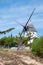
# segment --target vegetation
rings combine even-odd
[[[8,37],[4,37],[0,39],[0,47],[11,47],[15,46],[14,37],[10,36]]]
[[[30,40],[30,36],[27,37],[27,38],[23,36],[22,37],[20,33],[19,32],[19,36],[13,37],[11,33],[11,36],[7,37],[4,37],[0,39],[0,46],[2,49],[2,47],[6,48],[15,47],[13,46],[18,46],[21,42],[26,46],[30,46],[28,43],[28,40]],[[31,52],[35,55],[42,57],[43,57],[43,36],[42,36],[38,38],[35,38],[32,44],[31,43]]]
[[[31,47],[33,49],[31,50],[33,54],[38,56],[43,57],[43,37],[38,38],[34,39],[34,40]]]
[[[28,44],[27,43],[30,38],[30,37],[27,38],[23,36],[21,36],[20,32],[19,35],[15,37],[14,38],[11,33],[11,36],[8,37],[4,37],[0,39],[0,47],[8,47],[6,48],[11,47],[18,46],[22,41],[22,44],[25,44],[23,45],[28,46]]]

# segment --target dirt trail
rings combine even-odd
[[[31,56],[26,53],[28,52],[22,51],[15,51],[9,50],[11,51],[4,52],[0,52],[0,65],[43,65],[43,63],[36,61],[36,59],[29,57]]]
[[[36,65],[43,65],[43,63],[37,62],[34,58],[33,60],[30,56],[18,55],[21,59],[22,61],[23,62],[29,65],[31,64]]]

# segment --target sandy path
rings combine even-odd
[[[16,55],[21,58],[21,61],[29,65],[31,64],[36,65],[43,65],[43,63],[37,62],[34,58],[33,60],[30,56],[20,55]]]
[[[43,63],[41,63],[35,60],[37,60],[29,56],[29,55],[26,55],[27,53],[23,51],[21,52],[21,51],[9,51],[9,53],[6,54],[6,53],[0,53],[0,65],[6,65],[4,64],[6,62],[10,63],[9,65],[11,65],[11,62],[12,62],[12,65],[14,65],[15,64],[15,65],[43,65]],[[16,62],[17,64],[15,64]],[[25,53],[26,53],[26,54]],[[4,58],[4,59],[3,59]],[[8,59],[8,60],[7,60]],[[10,62],[9,61],[10,61]],[[13,63],[14,63],[14,64]],[[8,64],[7,64],[8,65]]]

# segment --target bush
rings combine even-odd
[[[36,38],[33,42],[31,48],[32,46],[32,50],[31,50],[34,55],[39,55],[37,56],[43,57],[43,37],[39,37],[41,38]]]
[[[5,47],[12,47],[16,45],[15,41],[14,43],[15,38],[10,36],[8,37],[4,37],[0,39],[0,46]]]

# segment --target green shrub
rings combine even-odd
[[[14,42],[15,38],[10,36],[8,37],[4,37],[0,39],[0,46],[4,46],[2,47],[6,46],[4,47],[10,47],[15,46],[16,43]]]
[[[36,38],[33,42],[31,48],[32,46],[32,50],[31,50],[34,55],[39,55],[37,56],[43,57],[43,37],[39,37],[41,38]]]

